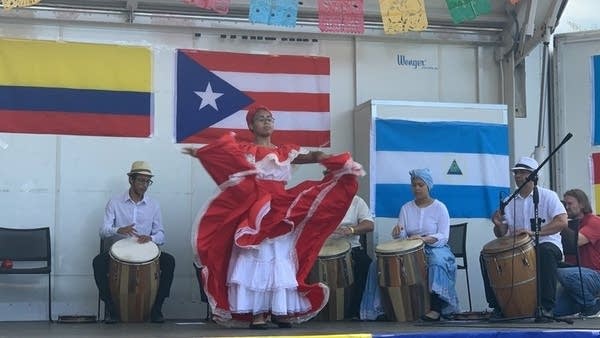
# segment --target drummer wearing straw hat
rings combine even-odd
[[[104,220],[99,230],[100,237],[113,243],[121,239],[131,237],[135,238],[138,243],[152,242],[159,246],[163,245],[165,241],[165,235],[159,203],[145,194],[152,182],[153,175],[150,165],[144,161],[134,161],[127,175],[130,187],[127,191],[111,198],[105,208]],[[110,293],[108,276],[110,257],[108,250],[111,246],[105,246],[104,251],[94,258],[93,265],[95,281],[99,290],[100,298],[105,304],[107,311],[105,318],[105,323],[114,323],[118,321],[117,310]],[[157,295],[150,314],[151,322],[164,323],[162,308],[165,298],[169,296],[175,264],[174,256],[162,251],[160,255],[160,277]]]

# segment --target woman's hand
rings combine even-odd
[[[182,153],[193,157],[196,157],[196,154],[197,148],[191,147],[183,147],[181,151]]]
[[[399,238],[401,233],[404,229],[404,227],[398,224],[397,225],[396,224],[392,230],[392,237],[395,239]]]
[[[432,244],[436,243],[438,239],[436,237],[430,236],[425,236],[427,235],[420,237],[420,239],[424,241],[427,244]]]

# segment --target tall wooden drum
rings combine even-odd
[[[523,234],[516,236],[510,236],[498,238],[488,243],[483,247],[482,255],[490,282],[498,303],[505,317],[529,317],[535,314],[537,300],[536,271],[536,260],[533,242],[529,235]]]
[[[109,280],[111,296],[117,308],[121,321],[126,322],[140,322],[148,320],[158,289],[160,268],[159,263],[160,251],[154,242],[149,242],[141,244],[137,242],[137,238],[130,237],[120,240],[113,244],[110,250]]]
[[[327,321],[344,319],[345,305],[349,300],[350,294],[348,290],[353,285],[354,281],[351,258],[351,244],[345,239],[342,238],[338,239],[329,239],[324,245],[319,253],[318,259],[308,276],[309,283],[321,282],[325,284],[329,287],[329,299],[327,304],[315,319],[319,320],[323,320]]]
[[[417,320],[430,308],[427,267],[423,240],[416,240],[394,240],[377,245],[376,249],[379,285],[381,289],[382,300],[387,318],[393,320],[401,322]]]

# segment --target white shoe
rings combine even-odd
[[[561,316],[557,316],[556,319],[563,320],[571,320],[578,319],[582,318],[582,315],[579,313],[574,313],[576,314],[572,314]]]

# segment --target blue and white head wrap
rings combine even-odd
[[[411,177],[411,181],[415,178],[419,178],[424,181],[430,191],[433,187],[433,181],[430,170],[428,168],[424,168],[422,169],[414,169],[409,171],[410,177]]]

